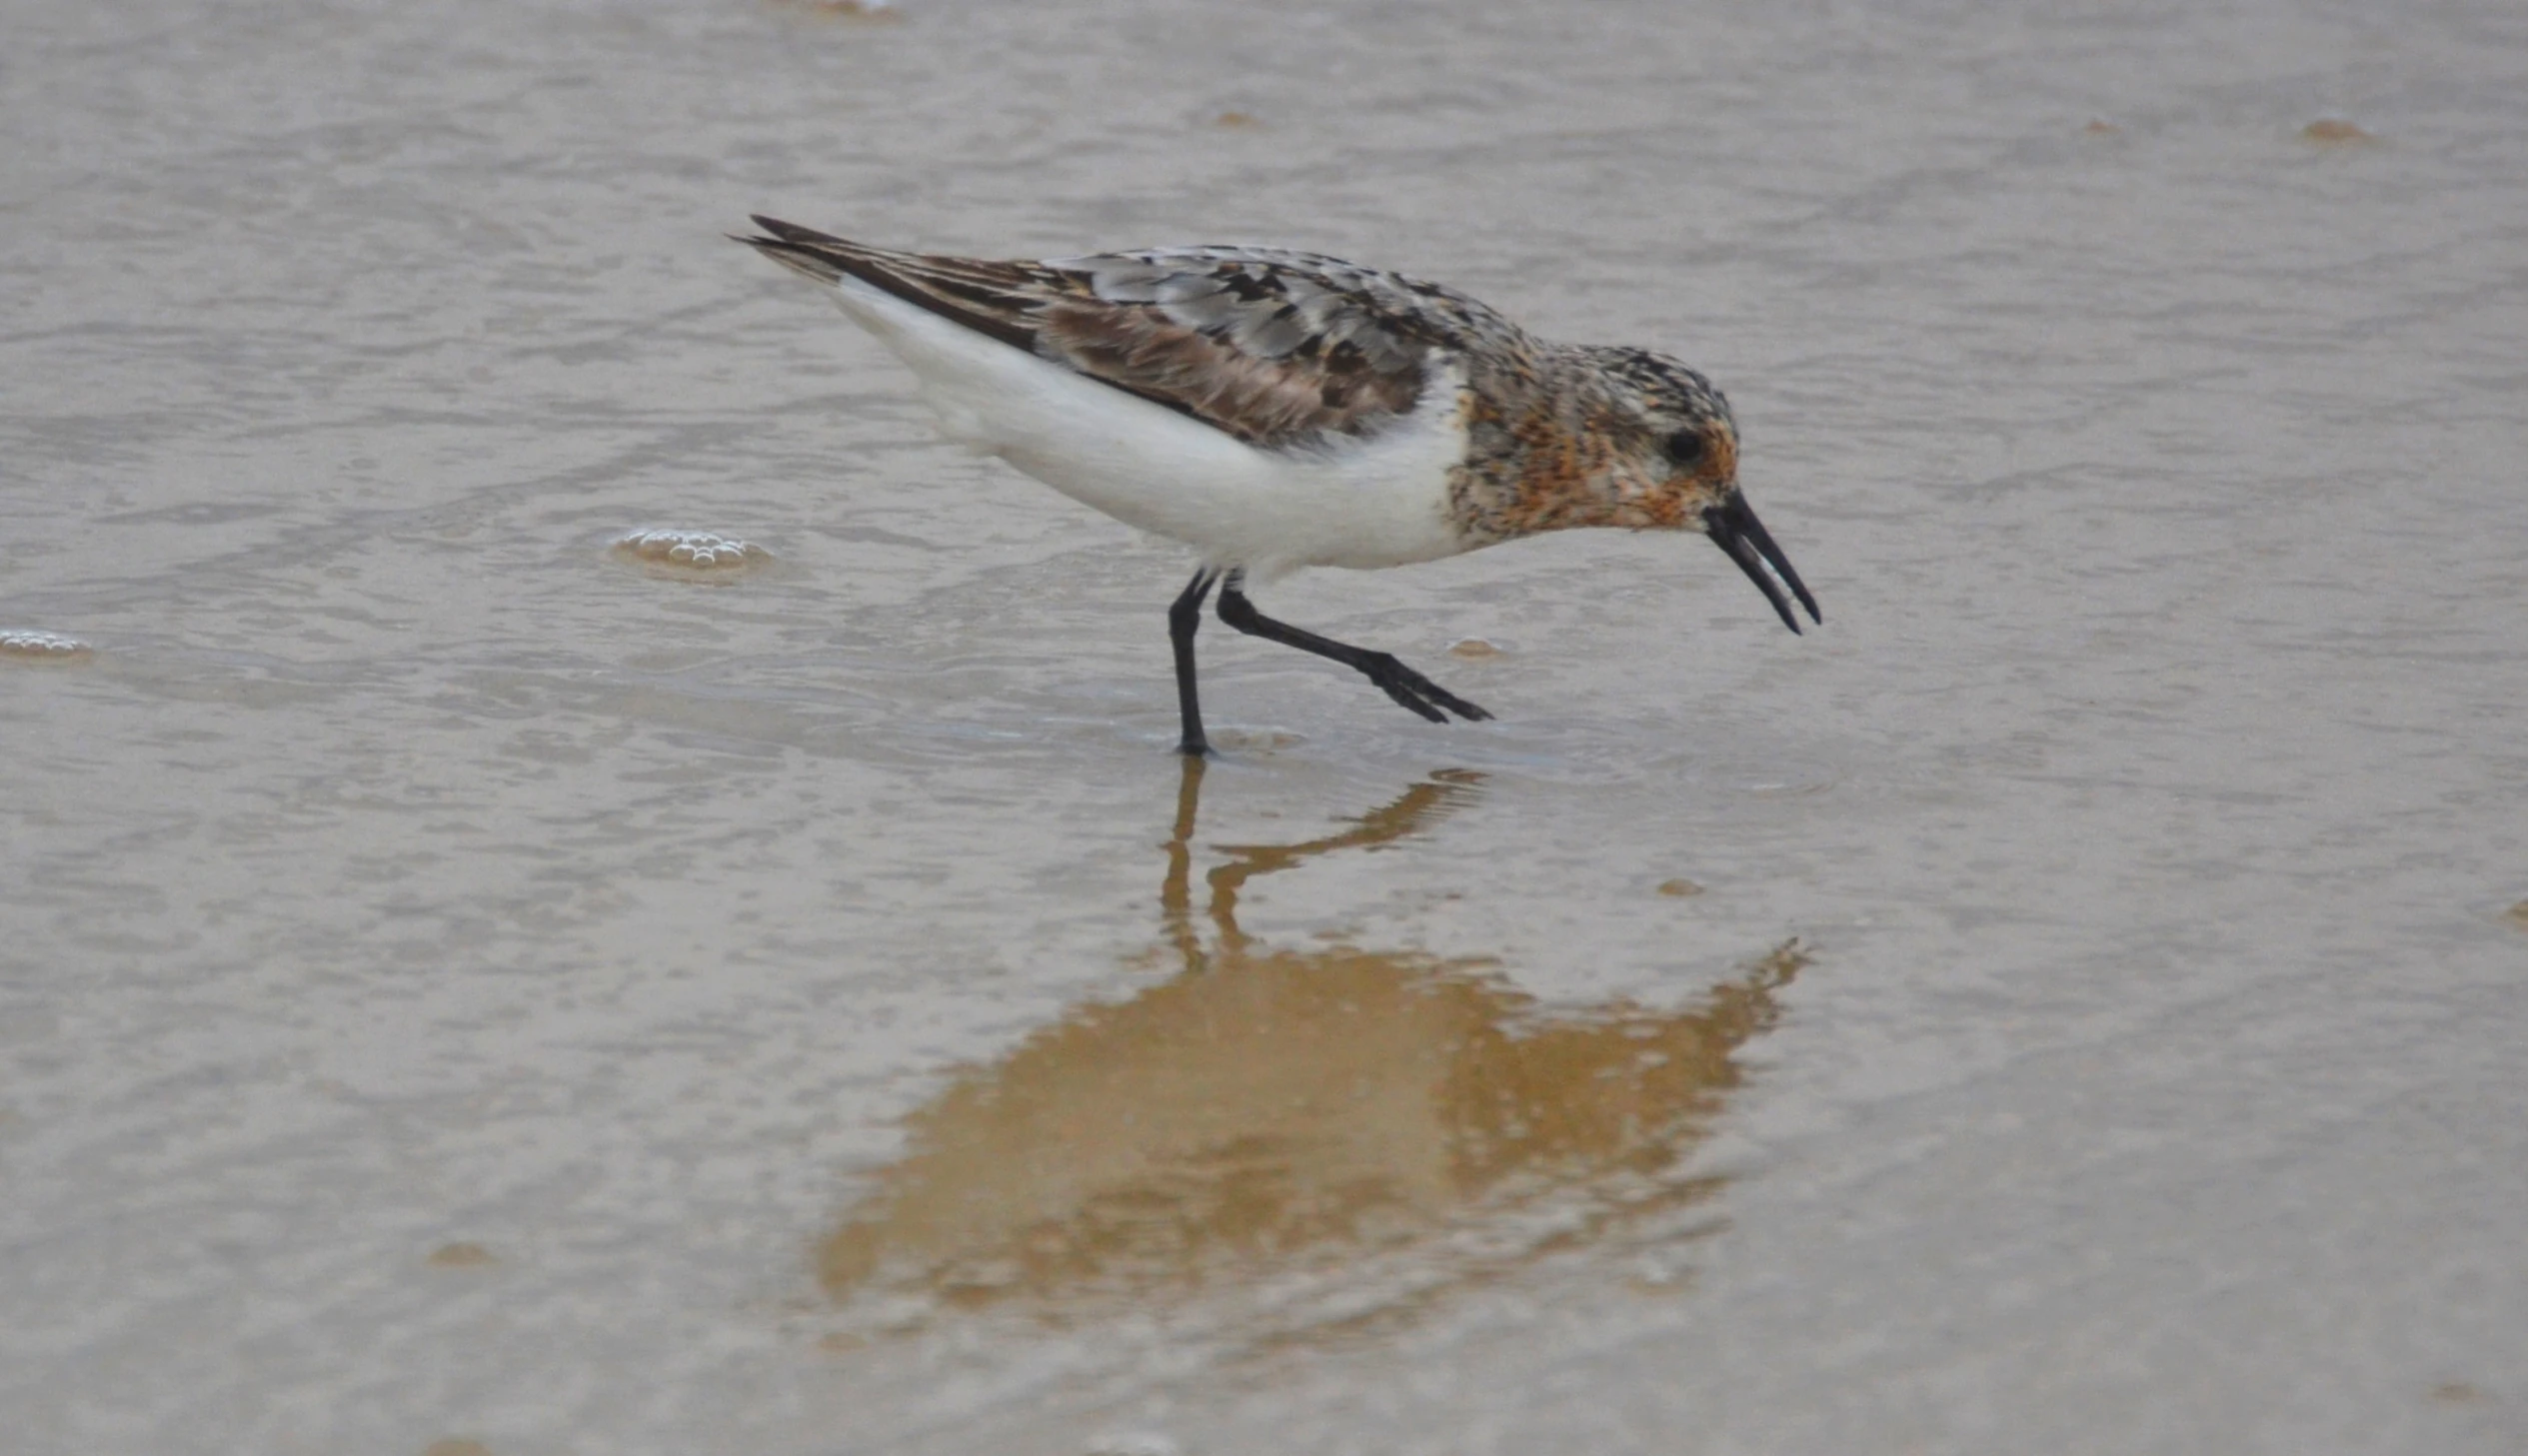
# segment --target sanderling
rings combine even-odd
[[[1386,654],[1357,648],[1262,616],[1245,589],[1302,566],[1379,568],[1437,559],[1541,532],[1595,526],[1703,532],[1731,557],[1795,634],[1800,630],[1782,587],[1820,623],[1816,603],[1738,489],[1735,424],[1724,397],[1698,372],[1653,351],[1541,342],[1478,301],[1442,286],[1313,254],[1241,246],[1180,247],[1038,261],[999,261],[890,252],[757,215],[765,235],[736,239],[833,290],[841,308],[913,369],[946,434],[1134,527],[1195,547],[1202,564],[1169,612],[1186,754],[1209,752],[1197,696],[1194,637],[1215,585],[1220,619],[1232,628],[1350,666],[1405,708],[1433,722],[1491,717]]]

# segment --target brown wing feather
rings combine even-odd
[[[1252,444],[1271,448],[1372,433],[1412,408],[1425,386],[1432,350],[1460,350],[1477,334],[1524,344],[1513,325],[1452,290],[1314,255],[1249,248],[1191,248],[1033,262],[993,261],[887,252],[766,218],[755,219],[772,237],[742,239],[790,268],[831,281],[845,274],[1112,386],[1187,414]]]
[[[849,276],[1018,348],[1037,352],[1033,289],[1043,281],[1029,274],[1030,265],[906,254],[871,248],[807,228],[758,215],[752,219],[774,237],[737,237],[784,266],[827,284]]]
[[[1449,342],[1434,322],[1394,308],[1322,270],[1331,261],[1238,249],[1184,251],[1057,261],[1048,265],[1085,281],[1089,298],[1056,302],[1042,313],[1038,350],[1097,378],[1178,402],[1181,409],[1251,443],[1276,447],[1334,435],[1365,435],[1410,410],[1422,392],[1430,349]]]

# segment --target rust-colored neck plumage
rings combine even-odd
[[[1533,534],[1582,527],[1679,530],[1705,501],[1692,485],[1706,481],[1722,487],[1734,479],[1736,446],[1725,402],[1700,376],[1642,350],[1536,344],[1486,362],[1487,378],[1468,378],[1456,404],[1469,440],[1465,458],[1451,474],[1448,506],[1470,549]],[[1702,430],[1708,453],[1685,475],[1659,452],[1667,433],[1688,426]]]

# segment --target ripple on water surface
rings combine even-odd
[[[773,553],[759,545],[706,532],[668,529],[652,529],[633,533],[618,540],[613,548],[615,555],[672,576],[698,580],[724,580],[771,564]]]
[[[67,662],[84,660],[93,655],[88,644],[61,634],[31,629],[0,629],[0,660],[38,662]]]

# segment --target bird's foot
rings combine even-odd
[[[1493,718],[1488,712],[1449,693],[1389,654],[1371,654],[1361,669],[1365,676],[1399,705],[1431,722],[1445,723],[1449,712],[1466,721],[1483,721]]]

